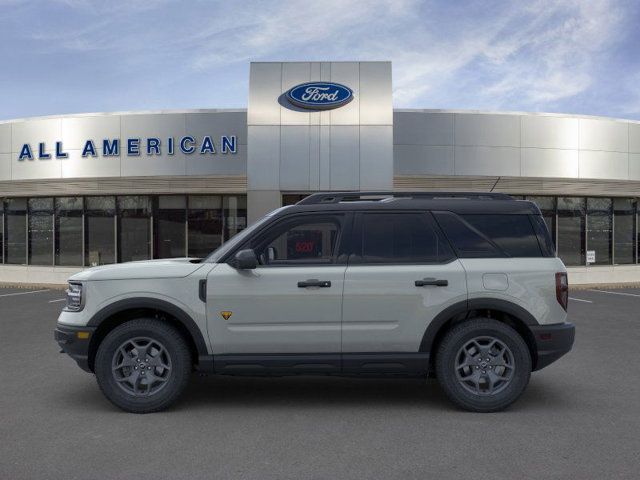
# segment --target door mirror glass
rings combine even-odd
[[[254,269],[258,266],[258,261],[255,253],[253,249],[244,249],[246,250],[241,250],[236,253],[231,265],[234,268],[242,270],[247,269]]]

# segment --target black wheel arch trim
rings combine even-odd
[[[536,326],[540,324],[531,313],[524,308],[512,302],[506,300],[489,298],[468,299],[468,310],[474,310],[489,309],[502,311],[516,318],[530,326]]]
[[[98,327],[105,320],[117,314],[128,310],[141,309],[151,309],[165,312],[173,317],[185,327],[191,336],[196,347],[198,356],[208,355],[207,345],[200,329],[191,316],[178,306],[165,300],[141,297],[135,297],[117,301],[105,307],[94,314],[88,323],[87,326]]]
[[[486,309],[502,311],[510,315],[519,320],[529,327],[539,325],[536,319],[524,308],[512,302],[500,299],[488,298],[473,298],[475,299],[464,300],[450,306],[441,311],[429,324],[426,330],[420,345],[420,352],[430,352],[437,335],[445,324],[452,318],[466,316],[470,311]]]

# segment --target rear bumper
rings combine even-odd
[[[90,341],[95,331],[95,327],[79,327],[63,325],[58,324],[54,332],[54,338],[64,353],[68,354],[84,371],[91,372],[88,361]]]
[[[535,339],[537,354],[537,359],[534,370],[539,370],[549,365],[570,351],[573,345],[575,336],[575,326],[571,323],[568,322],[559,324],[534,326],[530,327]]]

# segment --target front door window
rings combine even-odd
[[[255,242],[253,247],[261,265],[272,266],[332,264],[336,261],[337,250],[340,230],[340,217],[314,216],[305,216],[292,220],[283,222],[272,229],[263,237]]]

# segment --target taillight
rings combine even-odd
[[[567,272],[559,272],[555,274],[556,286],[556,294],[557,300],[564,310],[567,311],[569,294]]]

